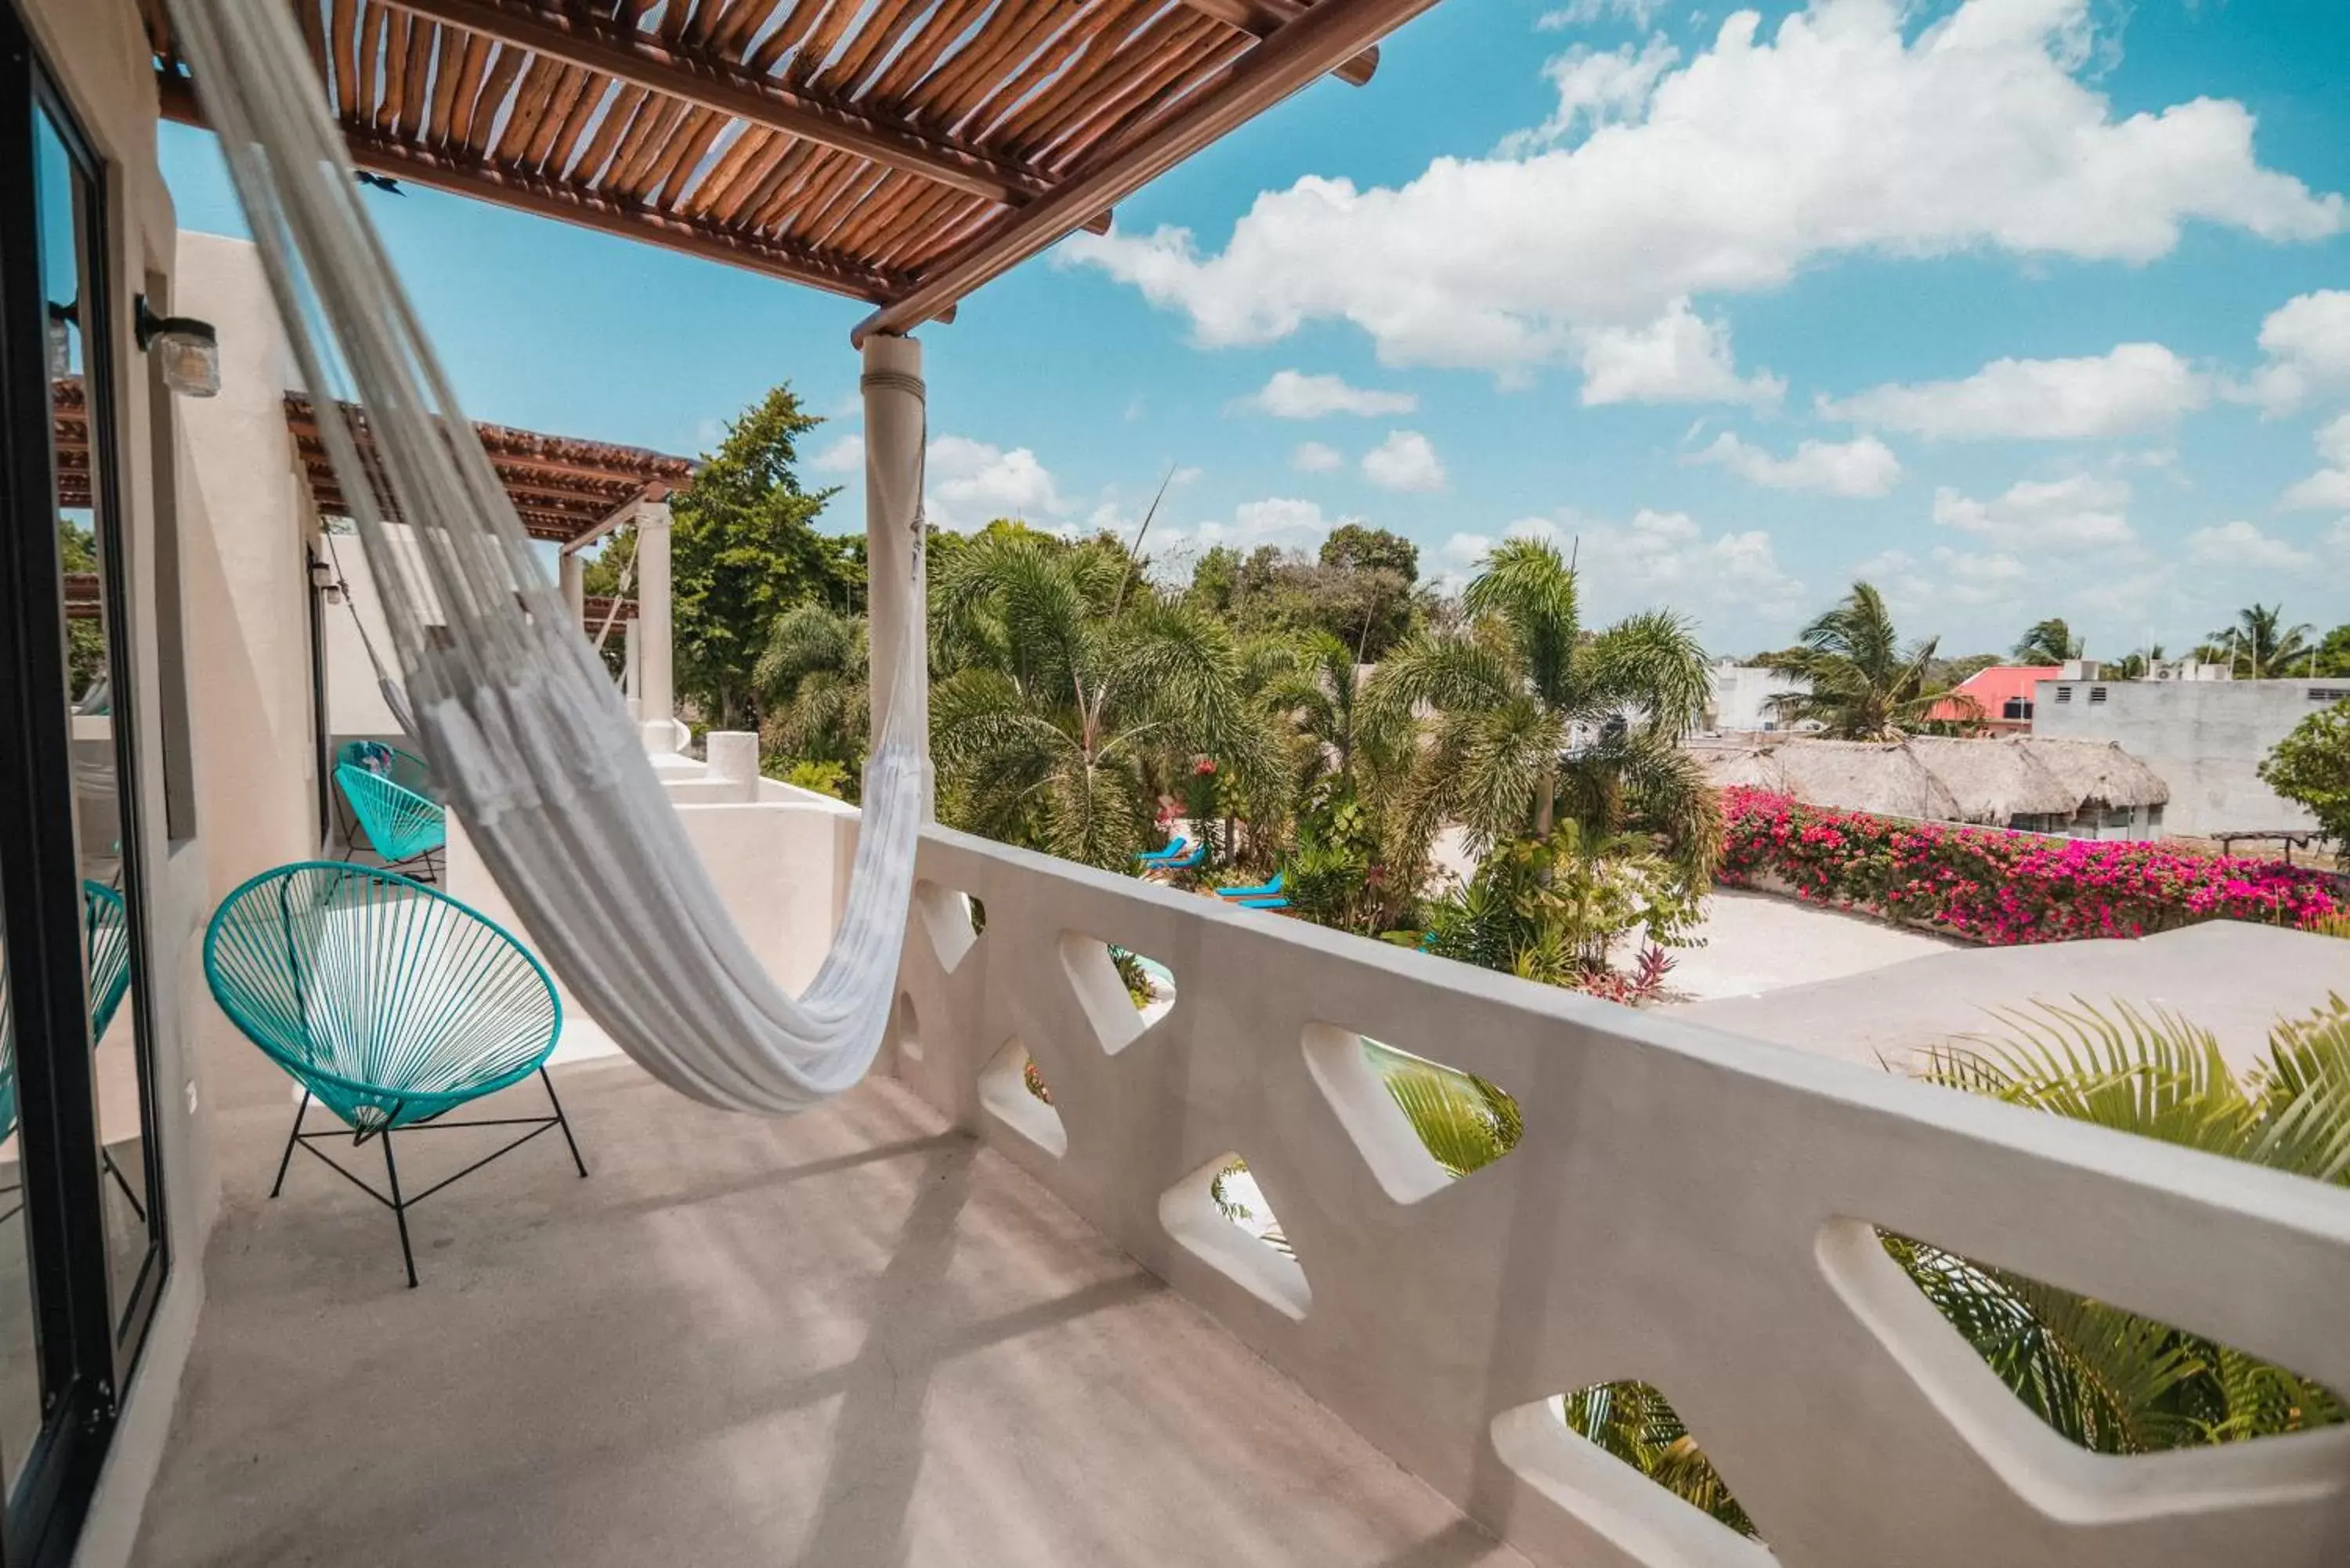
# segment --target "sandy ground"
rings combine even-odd
[[[1718,888],[1708,900],[1708,917],[1701,931],[1706,946],[1679,950],[1668,984],[1683,1001],[1692,1002],[1758,995],[1777,989],[1856,975],[1904,961],[1963,946],[1948,939],[1892,925],[1873,919],[1813,907],[1782,897]]]

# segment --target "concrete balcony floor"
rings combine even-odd
[[[523,1565],[858,1568],[899,1564],[1523,1568],[1518,1553],[1498,1545],[1020,1174],[885,1079],[793,1120],[705,1111],[617,1060],[555,1070],[592,1175],[579,1181],[552,1132],[426,1201],[411,1214],[422,1288],[405,1289],[390,1213],[299,1152],[281,1199],[265,1197],[291,1114],[283,1081],[244,1076],[220,1120],[224,1205],[209,1259],[208,1299],[135,1560],[150,1568],[223,1564]],[[471,1132],[404,1138],[399,1151],[409,1191],[468,1161]],[[536,1082],[510,1090],[479,1115],[531,1115],[545,1105]],[[333,1152],[380,1182],[380,1157],[340,1145]]]

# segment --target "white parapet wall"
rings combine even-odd
[[[1397,1460],[1540,1563],[1558,1568],[2038,1568],[2335,1565],[2350,1559],[2350,1428],[2131,1459],[2090,1455],[2040,1423],[1929,1304],[1879,1244],[1877,1226],[2199,1333],[2330,1385],[2350,1389],[2350,1191],[1811,1055],[932,828],[925,831],[896,1017],[896,1071],[935,1105],[1005,1155]],[[1767,1553],[1568,1430],[1553,1401],[1572,1389],[1631,1379],[1662,1389],[1769,1542]],[[1479,1075],[1514,1096],[1525,1130],[1514,1150],[1459,1182],[1443,1176],[1361,1054],[1363,1036]],[[1295,1253],[1277,1251],[1219,1213],[1210,1184],[1238,1154]],[[1152,958],[1173,974],[1174,1004],[1146,1022],[1119,981],[1105,942]],[[1051,1104],[1021,1081],[1033,1056]]]
[[[664,782],[691,842],[738,927],[779,982],[796,992],[812,980],[830,943],[845,902],[859,819],[854,806],[771,780],[712,780],[700,763],[664,772]],[[538,949],[526,926],[497,886],[452,812],[450,822],[445,886],[452,895],[504,926],[535,952]],[[560,1063],[611,1054],[618,1049],[558,976],[556,983],[565,1012],[563,1037],[554,1059]]]

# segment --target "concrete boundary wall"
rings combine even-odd
[[[1568,1431],[1549,1400],[1602,1380],[1647,1380],[1670,1397],[1783,1563],[1808,1568],[2073,1568],[2098,1563],[2170,1568],[2237,1561],[2317,1568],[2350,1549],[2350,1430],[2128,1459],[2087,1455],[2043,1427],[1925,1302],[1876,1241],[1877,1225],[2157,1317],[2350,1389],[2350,1192],[1872,1072],[931,828],[923,836],[893,1043],[896,1071],[1417,1475],[1543,1564],[1766,1565],[1773,1558]],[[1517,1097],[1526,1131],[1515,1150],[1463,1181],[1446,1181],[1361,1060],[1357,1033],[1487,1077]],[[1229,1155],[1243,1156],[1296,1253],[1287,1260],[1217,1214],[1207,1183]],[[1174,1005],[1145,1028],[1114,975],[1105,941],[1155,959],[1174,974]],[[1031,1054],[1054,1095],[1046,1107],[1018,1082]],[[984,905],[984,934],[974,935],[966,894]]]

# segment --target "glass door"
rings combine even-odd
[[[109,237],[108,174],[5,0],[0,0],[0,946],[5,974],[0,1104],[0,1563],[68,1563],[114,1425],[119,1391],[145,1333],[166,1264],[147,1047],[151,1017],[145,959],[131,626],[134,615],[115,420],[130,298],[118,288]]]

